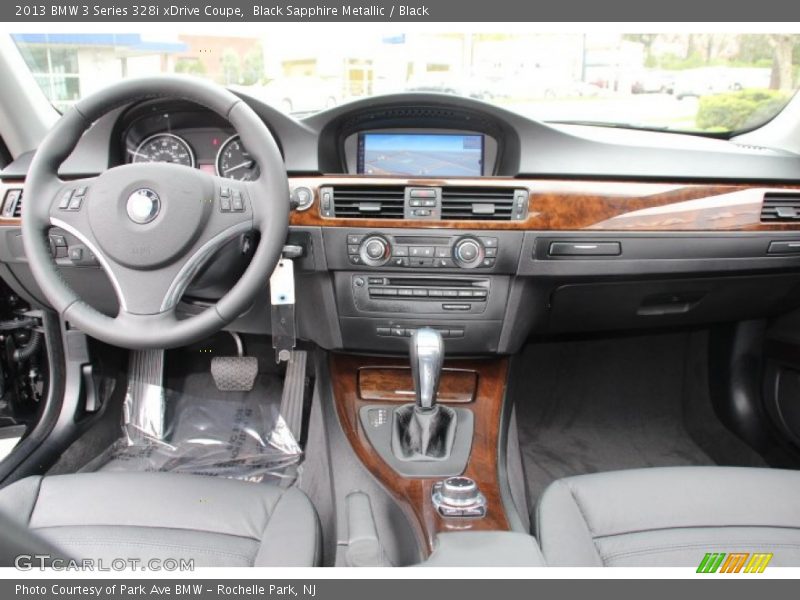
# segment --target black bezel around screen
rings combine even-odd
[[[422,132],[360,132],[357,139],[357,174],[365,174],[365,159],[367,138],[371,136],[384,136],[418,138],[439,138],[443,137],[460,138],[478,138],[480,148],[480,156],[477,171],[468,173],[450,172],[444,170],[438,170],[427,173],[409,173],[398,171],[386,171],[377,175],[395,176],[399,175],[417,177],[423,176],[438,177],[481,177],[484,173],[485,163],[486,143],[484,134],[476,133]]]

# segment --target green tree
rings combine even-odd
[[[175,73],[198,75],[203,75],[207,72],[205,66],[201,61],[190,58],[182,58],[176,61],[174,69]]]
[[[244,85],[253,85],[263,80],[264,76],[264,62],[263,51],[260,45],[256,45],[245,55],[241,78]]]
[[[223,52],[221,57],[222,81],[225,85],[238,84],[240,81],[240,59],[237,52],[230,48],[226,48]]]
[[[793,75],[793,55],[796,47],[800,42],[800,36],[793,34],[769,34],[769,42],[773,49],[773,53],[774,59],[772,67],[771,82],[771,88],[786,91],[790,91],[794,88]]]
[[[627,34],[623,35],[623,39],[634,42],[640,43],[643,45],[645,52],[645,65],[649,67],[655,66],[652,54],[652,47],[658,36],[658,34],[650,33],[645,33],[641,34]]]

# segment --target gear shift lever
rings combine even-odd
[[[400,474],[410,477],[452,476],[462,474],[469,458],[474,428],[473,412],[468,408],[451,406],[446,403],[439,403],[437,394],[444,361],[444,345],[441,334],[433,328],[423,327],[416,330],[410,338],[410,357],[415,396],[415,402],[389,408],[383,405],[361,407],[359,414],[367,436],[382,458]]]
[[[395,410],[395,433],[393,437],[393,449],[396,456],[400,456],[407,460],[440,460],[449,456],[455,432],[455,414],[452,408],[437,405],[437,394],[444,357],[444,345],[440,332],[425,326],[415,331],[410,340],[410,357],[416,400],[414,405],[405,405]]]
[[[436,399],[444,356],[444,346],[441,334],[432,328],[425,327],[414,331],[411,337],[410,354],[412,373],[416,398],[415,410],[419,413],[434,413],[438,408]]]

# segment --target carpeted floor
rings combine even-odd
[[[581,474],[641,467],[728,464],[760,465],[764,462],[718,422],[711,409],[705,386],[704,335],[684,333],[530,344],[514,364],[514,392],[529,505],[533,506],[547,485],[556,479]]]

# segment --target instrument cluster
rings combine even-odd
[[[246,181],[257,179],[260,173],[258,165],[245,148],[239,136],[226,122],[216,122],[215,115],[193,112],[180,112],[172,113],[165,111],[143,117],[134,121],[124,134],[124,163],[155,162],[165,162],[178,164],[193,168],[198,168],[211,174],[235,180]]]

